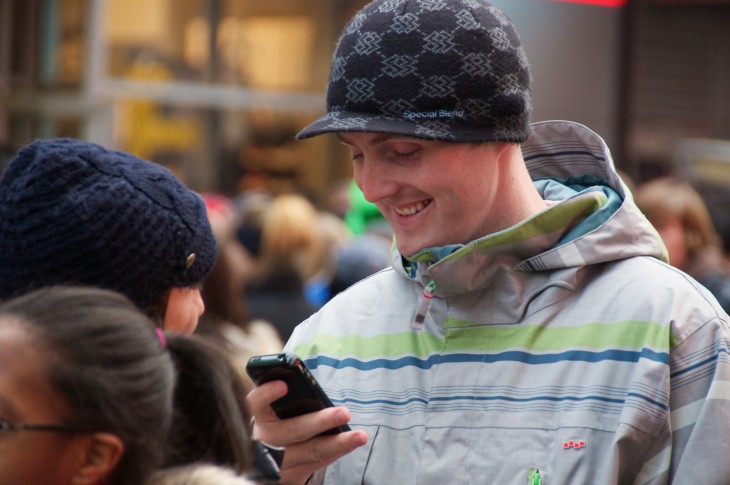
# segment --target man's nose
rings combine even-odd
[[[355,181],[368,202],[375,203],[391,195],[395,192],[398,183],[396,175],[390,167],[386,163],[382,163],[375,160],[367,160],[362,163],[355,172]]]

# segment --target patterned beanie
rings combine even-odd
[[[0,179],[0,300],[40,287],[56,284],[89,285],[119,291],[129,297],[143,310],[161,302],[166,292],[174,287],[190,287],[200,283],[213,266],[216,256],[216,247],[203,200],[165,168],[121,151],[113,151],[92,143],[67,138],[38,140],[20,150]]]
[[[457,142],[488,141],[523,142],[530,134],[531,86],[528,62],[515,28],[508,17],[498,9],[484,0],[377,0],[368,4],[353,17],[343,31],[334,54],[327,91],[327,114],[305,128],[296,137],[302,139],[330,132],[378,132]]]

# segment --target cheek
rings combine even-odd
[[[198,318],[203,314],[205,310],[205,306],[203,301],[202,296],[199,290],[196,289],[191,291],[186,300],[186,311],[190,319],[195,321],[197,323]]]
[[[679,252],[684,249],[683,233],[679,230],[672,226],[668,226],[657,229],[662,240],[670,251],[675,252]]]
[[[69,460],[67,450],[61,439],[52,433],[32,432],[23,432],[13,435],[3,436],[0,440],[0,484],[49,484],[47,485],[70,483],[73,466]]]
[[[669,254],[670,264],[681,267],[685,262],[687,256],[686,252],[686,248],[684,240],[684,235],[681,228],[673,226],[668,226],[657,229],[666,247]]]
[[[440,180],[436,190],[440,190],[441,199],[448,202],[450,209],[454,211],[456,215],[460,217],[475,216],[483,213],[485,208],[489,203],[493,193],[489,183],[484,178],[476,177],[473,174],[455,179],[444,179]]]
[[[197,325],[198,319],[204,309],[202,299],[198,290],[188,289],[173,289],[170,294],[168,301],[164,322],[164,329],[175,333],[192,334]]]

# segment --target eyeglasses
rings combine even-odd
[[[8,422],[0,420],[0,432],[7,431],[44,431],[67,432],[88,432],[90,430],[80,426],[74,426],[57,423],[53,424],[39,424],[17,423]]]

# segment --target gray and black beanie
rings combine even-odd
[[[197,286],[212,268],[216,258],[216,243],[208,220],[204,201],[165,168],[122,151],[109,150],[97,144],[69,138],[36,140],[20,150],[0,179],[0,300],[28,292],[36,288],[58,284],[95,286],[122,292],[144,310],[161,303],[170,288]]]
[[[504,13],[484,0],[377,0],[368,4],[349,21],[339,40],[334,54],[327,90],[327,114],[302,130],[296,137],[302,139],[330,132],[378,132],[457,142],[490,141],[524,142],[530,134],[531,88],[529,65],[514,25]]]

